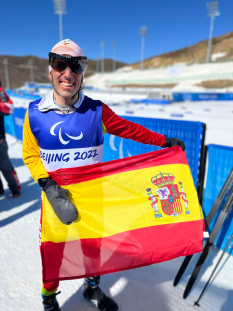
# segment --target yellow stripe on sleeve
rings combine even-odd
[[[34,180],[37,182],[39,178],[44,178],[49,177],[49,173],[45,170],[40,158],[40,152],[38,144],[32,132],[30,127],[28,113],[28,109],[25,116],[25,119],[23,131],[23,160],[25,164],[28,168]]]

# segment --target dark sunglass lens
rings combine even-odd
[[[83,70],[81,65],[79,64],[72,64],[74,65],[70,65],[72,66],[70,67],[72,71],[72,72],[77,73],[81,73]]]
[[[68,65],[64,62],[57,61],[54,63],[54,67],[52,68],[59,70],[64,70],[67,66]]]
[[[82,61],[68,63],[63,61],[59,61],[57,58],[56,61],[52,62],[51,65],[53,69],[57,71],[62,72],[68,67],[70,67],[71,71],[76,74],[81,73],[86,70],[87,66],[86,62]]]

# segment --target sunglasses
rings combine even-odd
[[[70,68],[72,72],[76,74],[81,73],[87,69],[87,57],[81,57],[83,56],[77,57],[72,57],[64,56],[53,53],[49,53],[49,63],[52,68],[56,71],[61,73],[65,72],[66,68],[68,67]]]

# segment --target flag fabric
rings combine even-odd
[[[202,251],[204,224],[203,216],[189,166],[185,155],[180,146],[170,148],[122,159],[75,168],[61,169],[51,173],[52,178],[62,187],[68,190],[68,196],[78,210],[79,216],[76,222],[68,226],[61,223],[55,214],[44,193],[42,195],[42,218],[41,247],[44,283],[54,281],[72,279],[100,275],[144,266],[169,260],[181,256],[185,256]]]

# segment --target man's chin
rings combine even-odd
[[[75,95],[77,95],[79,91],[74,92],[74,90],[70,91],[72,90],[63,90],[54,88],[54,89],[58,96],[59,96],[65,101],[69,103],[72,102],[78,98],[79,97]]]
[[[66,103],[70,104],[74,104],[78,99],[79,98],[78,94],[78,90],[75,94],[71,93],[73,94],[60,94],[60,95]]]
[[[59,93],[63,96],[62,97],[66,98],[70,98],[76,93],[69,91],[62,91]]]
[[[65,90],[60,90],[59,94],[64,100],[68,100],[72,98],[75,93],[74,91],[69,91],[67,90],[63,91]]]

